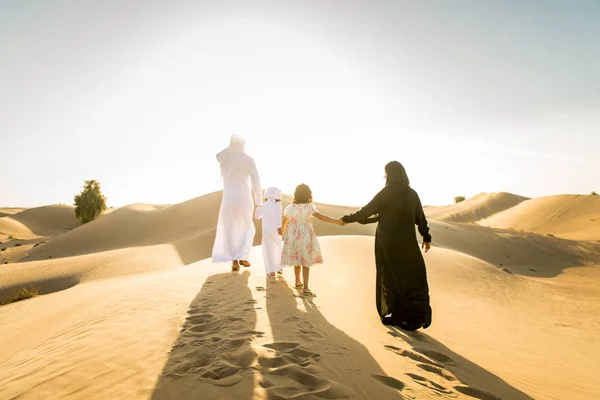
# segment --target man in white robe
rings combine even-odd
[[[244,139],[237,135],[232,135],[229,147],[217,154],[217,159],[220,164],[221,173],[223,180],[223,194],[218,221],[212,255],[212,262],[232,262],[232,270],[237,271],[240,265],[248,267],[250,264],[247,259],[253,244],[255,233],[253,218],[254,205],[262,204],[262,191],[259,176],[253,159],[244,152]]]

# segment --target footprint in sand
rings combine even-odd
[[[405,385],[404,383],[394,378],[389,376],[373,374],[372,376],[379,382],[383,384],[399,391],[401,391],[404,389]]]
[[[385,348],[401,356],[409,358],[415,361],[437,367],[441,367],[442,366],[434,362],[420,354],[404,349],[391,345],[384,345]]]
[[[261,286],[257,286],[255,289],[260,292],[267,290],[265,288]]]
[[[252,340],[265,334],[263,332],[252,330],[253,324],[248,322],[248,318],[231,315],[224,315],[217,313],[217,302],[208,300],[195,307],[190,308],[179,339],[177,343],[170,352],[171,361],[164,371],[165,375],[173,378],[177,378],[192,375],[196,378],[218,386],[232,386],[243,380],[248,373],[253,374],[256,365],[257,355],[252,346]],[[214,292],[219,291],[215,287]]]
[[[454,393],[448,389],[443,386],[436,383],[429,379],[416,374],[406,373],[407,377],[408,376],[416,383],[442,394],[446,394],[448,395]]]
[[[403,338],[403,336],[408,336],[412,339],[421,342],[429,342],[428,337],[418,332],[415,332],[403,331],[398,328],[389,326],[386,326],[391,329],[391,330],[386,333],[395,338]]]
[[[313,395],[327,399],[350,398],[354,396],[354,391],[346,386],[331,380],[320,378],[322,371],[316,364],[321,359],[320,355],[301,348],[299,343],[292,342],[269,343],[263,346],[271,351],[262,356],[259,356],[258,360],[261,370],[263,379],[259,384],[274,398],[290,399]]]
[[[311,359],[316,361],[320,360],[321,356],[320,354],[314,353],[303,349],[299,347],[300,345],[299,343],[291,342],[281,342],[277,343],[265,344],[264,347],[268,348],[284,353],[291,354],[295,356]]]
[[[502,398],[488,392],[478,389],[466,386],[455,386],[454,389],[459,392],[478,399],[483,400],[502,400]]]
[[[418,367],[428,372],[436,374],[450,382],[457,381],[457,378],[453,376],[453,375],[446,370],[436,366],[428,364],[417,364],[417,368]]]
[[[453,360],[449,357],[443,354],[433,350],[431,350],[420,348],[414,348],[413,350],[426,356],[438,362],[445,364],[452,365],[456,365]]]
[[[213,315],[209,314],[198,314],[196,315],[191,315],[185,320],[190,323],[194,325],[199,324],[203,324],[212,320],[213,319]]]

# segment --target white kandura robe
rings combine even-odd
[[[223,194],[217,226],[215,240],[212,253],[212,262],[230,262],[236,260],[246,260],[253,245],[255,230],[253,219],[254,204],[258,205],[262,203],[261,195],[262,191],[258,173],[253,159],[244,153],[243,145],[232,145],[216,155],[220,164],[223,181]]]
[[[257,208],[255,212],[255,217],[262,220],[262,248],[265,270],[267,274],[281,270],[282,243],[282,239],[277,230],[282,227],[282,205],[274,199],[267,199],[267,201]]]

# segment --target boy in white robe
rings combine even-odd
[[[266,189],[264,203],[256,208],[255,213],[255,217],[262,220],[262,247],[265,269],[268,276],[275,276],[275,272],[281,273],[282,239],[281,240],[282,214],[282,208],[281,199],[282,193],[280,189],[273,187]]]

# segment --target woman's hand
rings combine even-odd
[[[282,228],[277,228],[277,231],[280,236],[283,236],[283,232]]]
[[[343,226],[347,223],[343,220],[343,217],[341,217],[337,219],[337,224],[341,226]]]
[[[423,248],[425,253],[426,253],[430,250],[431,246],[431,243],[429,242],[423,242],[422,245],[422,250]]]

